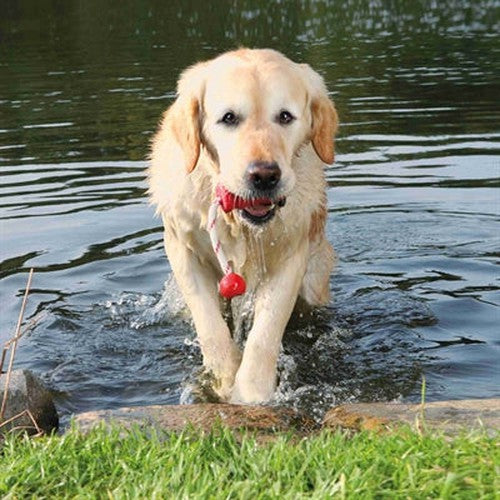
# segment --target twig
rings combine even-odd
[[[39,434],[43,433],[43,431],[39,426],[36,420],[33,415],[29,409],[25,410],[27,413],[27,414],[34,425],[35,429],[37,430],[37,434]]]
[[[31,268],[29,274],[26,287],[18,320],[14,336],[14,340],[11,346],[11,353],[9,361],[9,365],[6,373],[6,377],[3,397],[2,404],[0,410],[0,422],[3,420],[5,412],[9,385],[18,341],[20,333],[20,330],[23,318],[27,300],[31,284],[33,273],[33,268]]]
[[[16,420],[19,419],[28,414],[29,410],[23,410],[23,411],[3,421],[0,425],[0,429],[3,427]]]
[[[16,430],[23,429],[27,429],[34,428],[37,432],[36,436],[43,434],[43,430],[39,426],[29,409],[26,409],[21,412],[0,423],[0,429],[5,426],[14,421],[21,418],[26,415],[29,417],[33,425],[32,426],[22,425],[12,428],[11,431]]]
[[[11,345],[22,337],[29,331],[34,328],[40,320],[40,313],[37,316],[31,319],[29,323],[25,325],[25,326],[19,334],[19,335],[13,337],[7,341],[4,345],[0,361],[0,375],[4,373],[3,370],[3,366],[5,361],[6,355]]]

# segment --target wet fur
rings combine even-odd
[[[334,265],[334,251],[325,238],[326,203],[324,165],[333,162],[337,115],[320,76],[307,65],[294,63],[275,51],[240,49],[188,68],[179,79],[177,99],[164,115],[153,141],[149,174],[150,196],[163,220],[165,248],[176,280],[191,311],[201,347],[205,367],[215,375],[214,388],[223,400],[250,403],[263,402],[272,398],[276,383],[276,365],[284,329],[299,295],[312,306],[324,305],[329,299],[329,275]],[[217,184],[221,183],[237,195],[245,196],[244,172],[248,164],[254,160],[277,161],[282,171],[282,194],[287,197],[286,206],[278,210],[276,216],[262,228],[256,228],[244,222],[236,212],[218,216],[217,231],[223,248],[234,269],[245,277],[250,296],[254,296],[254,319],[243,352],[237,347],[223,318],[217,288],[221,273],[206,230],[207,214]],[[224,109],[237,106],[245,118],[237,129],[227,130],[216,121]],[[297,119],[292,128],[277,126],[271,117],[283,105],[292,108]]]

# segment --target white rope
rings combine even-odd
[[[233,271],[222,249],[220,241],[217,235],[216,223],[220,202],[219,198],[216,198],[209,208],[207,226],[207,230],[209,234],[212,246],[221,268],[224,275],[228,275]]]

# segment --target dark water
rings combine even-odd
[[[161,242],[161,227],[145,197],[144,167],[150,139],[162,110],[171,102],[178,72],[188,64],[240,45],[273,47],[298,60],[308,62],[325,76],[343,123],[337,143],[337,162],[327,171],[329,208],[328,235],[341,257],[338,270],[331,280],[334,302],[311,317],[295,317],[290,325],[280,365],[278,400],[319,413],[330,403],[351,400],[418,400],[425,374],[428,400],[499,396],[499,236],[500,112],[498,76],[500,72],[499,1],[356,1],[112,2],[82,1],[2,1],[0,21],[1,317],[0,342],[12,335],[30,266],[36,269],[26,317],[32,324],[20,347],[16,364],[34,368],[56,392],[63,412],[148,403],[176,403],[201,360],[172,282]]]

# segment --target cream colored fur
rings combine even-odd
[[[312,306],[325,304],[329,299],[329,275],[334,265],[334,253],[324,234],[326,207],[324,165],[333,161],[333,139],[337,125],[336,113],[320,76],[307,65],[296,64],[275,51],[242,49],[224,54],[213,60],[195,65],[184,72],[179,81],[177,99],[165,114],[153,141],[149,177],[151,199],[163,219],[165,248],[175,277],[191,312],[201,347],[204,365],[215,377],[214,388],[222,399],[234,402],[255,403],[268,401],[273,395],[276,384],[276,366],[283,333],[299,294]],[[217,184],[221,183],[233,193],[245,196],[245,171],[250,161],[277,161],[282,172],[280,194],[287,197],[287,202],[267,224],[257,228],[244,221],[237,211],[218,216],[217,230],[223,248],[235,271],[246,278],[248,293],[254,296],[254,320],[242,354],[238,348],[222,315],[217,287],[221,274],[206,228],[208,210]],[[245,118],[237,127],[228,128],[218,121],[230,108]],[[297,118],[292,124],[284,126],[276,123],[275,116],[284,108]]]

